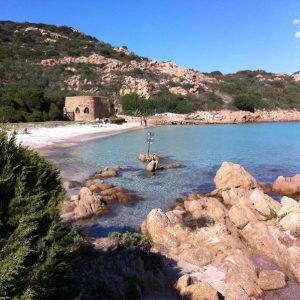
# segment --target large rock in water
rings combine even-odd
[[[291,196],[300,194],[300,174],[298,174],[292,177],[287,177],[279,176],[275,181],[272,186],[272,190],[277,193],[283,195]]]
[[[154,160],[150,161],[146,168],[148,172],[155,172],[158,166],[158,161]]]
[[[250,188],[254,188],[258,187],[258,184],[255,178],[249,173],[241,166],[237,164],[235,164],[231,162],[223,162],[219,170],[218,170],[214,179],[215,184],[217,189],[225,189],[242,187],[250,189]]]
[[[95,173],[94,176],[96,178],[101,178],[116,177],[118,176],[120,171],[121,171],[121,167],[119,166],[115,168],[111,168],[107,167]]]

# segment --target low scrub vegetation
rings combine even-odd
[[[235,97],[234,100],[234,105],[240,110],[248,111],[253,112],[258,108],[261,107],[261,94],[257,93],[253,93],[249,94],[245,93],[246,94],[241,94]]]
[[[109,237],[117,241],[119,245],[120,245],[124,247],[138,247],[143,248],[148,250],[152,247],[152,243],[151,239],[144,235],[137,233],[126,232],[126,233],[113,232],[109,234]]]
[[[120,101],[122,105],[123,109],[126,114],[133,115],[151,115],[157,113],[171,112],[176,113],[189,113],[192,109],[192,105],[185,99],[181,96],[175,95],[168,92],[164,90],[154,95],[150,99],[146,99],[135,94],[129,94],[121,97]]]
[[[8,137],[3,130],[0,134],[0,258],[0,299],[74,299],[72,284],[67,272],[73,253],[77,246],[78,235],[61,222],[59,212],[59,206],[63,198],[63,191],[60,183],[58,171],[44,159],[35,152],[16,145],[13,137]]]
[[[118,117],[114,115],[115,116],[111,116],[109,119],[109,122],[112,124],[122,124],[126,122],[125,118]]]

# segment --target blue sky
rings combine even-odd
[[[39,22],[60,25],[68,25],[113,45],[125,45],[136,53],[153,59],[164,60],[171,60],[182,66],[197,69],[204,72],[219,70],[225,73],[229,73],[245,69],[264,69],[268,71],[290,73],[300,70],[300,32],[295,36],[296,32],[300,31],[300,21],[292,23],[296,19],[300,19],[300,0],[147,0],[129,0],[125,1],[101,0],[0,0],[0,20]]]

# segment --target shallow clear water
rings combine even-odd
[[[49,158],[54,160],[63,173],[72,178],[83,179],[93,172],[105,166],[120,166],[125,169],[120,177],[108,180],[114,184],[121,185],[141,196],[143,200],[132,202],[128,207],[117,205],[109,215],[85,223],[91,235],[103,235],[110,231],[121,230],[136,230],[152,208],[161,208],[166,211],[177,198],[192,192],[208,192],[214,188],[213,181],[216,171],[223,161],[232,161],[240,164],[253,174],[259,181],[273,182],[278,175],[293,175],[300,172],[300,123],[266,123],[264,124],[218,125],[184,126],[169,126],[147,129],[123,134],[104,139],[92,140],[75,147],[66,149],[60,149],[50,154]],[[138,153],[145,153],[147,149],[146,135],[149,130],[155,133],[155,141],[152,146],[153,152],[167,158],[161,164],[173,162],[182,162],[187,167],[180,169],[171,169],[159,172],[154,176],[150,176],[144,171],[146,166],[137,160]]]

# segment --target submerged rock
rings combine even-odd
[[[115,168],[111,168],[107,167],[99,171],[94,174],[94,178],[101,178],[116,177],[118,176],[121,170],[121,167],[119,166]]]
[[[63,183],[63,187],[66,191],[67,190],[77,187],[80,187],[81,185],[81,183],[77,181],[71,180],[69,181],[64,181]]]
[[[180,163],[173,163],[171,164],[165,165],[160,168],[164,169],[172,169],[185,167]]]

